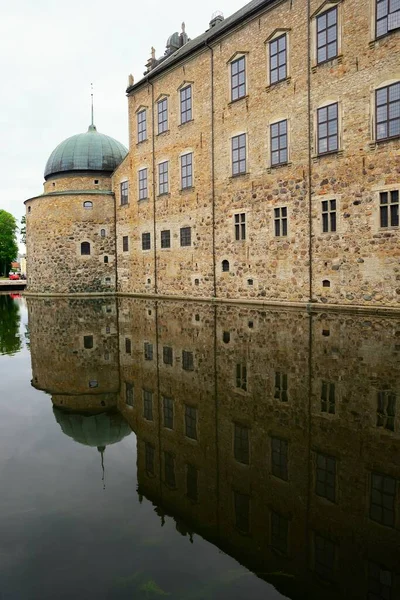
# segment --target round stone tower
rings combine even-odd
[[[92,122],[87,132],[70,137],[57,146],[48,159],[45,169],[44,194],[26,200],[27,291],[34,293],[81,293],[114,292],[116,288],[115,240],[115,216],[114,195],[111,189],[111,176],[116,167],[123,161],[128,151],[122,144],[110,137],[99,133]]]

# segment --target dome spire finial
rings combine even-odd
[[[96,131],[96,128],[94,124],[94,104],[93,100],[94,96],[93,91],[93,83],[91,83],[91,123],[88,129],[88,131]]]

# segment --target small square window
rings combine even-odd
[[[87,336],[84,336],[83,341],[84,339],[84,348],[87,349],[93,349],[93,336],[91,335]]]

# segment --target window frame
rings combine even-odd
[[[339,101],[335,100],[336,101],[330,101],[319,106],[315,112],[315,140],[316,156],[321,157],[332,154],[337,154],[341,149],[341,105]],[[336,134],[332,134],[329,133],[329,122],[337,120],[337,127]],[[331,150],[329,143],[329,139],[336,136],[337,138],[337,147]],[[329,118],[329,109],[334,106],[336,106],[336,119]],[[327,139],[327,150],[321,152],[320,145],[320,140]],[[320,136],[320,128],[326,123],[326,136]],[[326,120],[320,122],[320,115],[322,110],[326,110]]]
[[[142,232],[142,237],[141,241],[142,251],[150,251],[151,249],[151,233],[149,232]],[[144,237],[147,236],[149,237]]]
[[[148,168],[146,167],[142,167],[144,168],[138,169],[138,197],[139,201],[148,199]]]
[[[269,140],[270,148],[269,159],[270,167],[273,168],[289,164],[289,121],[286,117],[282,119],[276,120],[270,123],[269,128]],[[274,162],[273,158],[273,154],[278,152],[279,158],[279,162]],[[276,150],[273,149],[273,142],[274,138],[278,140],[278,146]],[[281,145],[280,140],[286,135],[286,146]],[[286,151],[286,160],[281,160],[281,153]],[[282,134],[280,130],[285,122],[286,131]],[[278,135],[273,135],[273,128],[278,127]]]
[[[179,103],[180,121],[180,125],[183,125],[192,121],[193,119],[193,88],[192,84],[184,84],[179,90]],[[188,97],[186,93],[190,88],[190,96]]]
[[[374,0],[374,34],[376,41],[399,30],[400,26],[400,7],[397,11],[390,12],[391,2],[395,0],[388,0],[388,11],[385,16],[378,19],[378,4],[385,1],[383,0]],[[378,21],[385,19],[389,19],[389,15],[398,13],[399,11],[399,25],[394,28],[390,28],[386,27],[386,31],[378,35]]]
[[[124,252],[128,252],[129,250],[129,236],[122,236],[122,251]]]
[[[281,32],[268,41],[268,66],[269,84],[270,86],[275,85],[279,83],[288,79],[288,45],[289,37],[287,32]],[[284,51],[285,57],[285,62],[281,65],[279,65],[279,55]],[[285,46],[284,50],[279,50],[279,42],[283,37],[285,40]],[[285,71],[285,76],[280,78],[279,74],[280,68],[284,65]],[[272,68],[272,58],[277,55],[277,66]],[[272,72],[277,71],[278,75],[276,80],[272,81]],[[272,46],[276,44],[277,46],[277,52],[273,54],[272,51],[273,50]]]
[[[400,79],[392,82],[389,82],[385,85],[381,85],[374,90],[374,109],[373,113],[374,117],[374,132],[375,142],[380,143],[391,141],[400,137],[400,132],[393,135],[387,135],[384,137],[378,137],[378,126],[384,123],[387,129],[387,134],[389,134],[389,129],[391,121],[399,121],[399,129],[400,127],[400,115],[390,119],[390,106],[398,103],[400,108],[400,98],[390,101],[390,88],[397,86],[399,87],[399,96],[400,94]],[[382,107],[386,107],[387,114],[387,118],[378,123],[378,109]],[[386,103],[378,105],[378,93],[386,89]]]
[[[169,161],[165,160],[158,163],[158,195],[160,196],[165,195],[169,193]]]
[[[331,198],[325,199],[325,198],[321,200],[320,212],[321,216],[321,233],[326,234],[337,233],[338,229],[338,202],[337,198]],[[335,203],[333,208],[332,203]]]
[[[339,53],[339,8],[337,4],[324,10],[323,10],[315,17],[316,25],[316,33],[315,37],[316,45],[315,49],[316,57],[316,66],[321,65],[334,59],[338,57]],[[320,46],[318,40],[319,35],[322,31],[326,31],[326,43]],[[334,56],[328,57],[328,51],[329,45],[333,43],[334,40],[335,43],[336,51]],[[335,26],[336,32],[335,39],[329,43],[328,31],[333,28]],[[335,23],[330,25],[329,24],[329,19],[328,14],[335,12],[336,16]],[[326,27],[319,32],[319,22],[322,18],[326,18]],[[319,51],[322,47],[326,49],[326,58],[319,60]]]
[[[160,233],[160,245],[161,249],[170,249],[171,247],[171,230],[169,229],[167,230],[161,230]],[[164,238],[167,237],[167,239],[163,239],[163,234],[168,234],[168,236],[164,236]],[[167,246],[166,244],[167,241]]]
[[[120,206],[125,206],[129,204],[129,184],[128,180],[125,180],[120,182]]]
[[[136,121],[137,129],[137,142],[138,144],[142,143],[147,140],[147,108],[142,108],[137,111],[137,123]],[[144,118],[140,118],[143,116],[144,114]]]
[[[157,101],[157,114],[158,136],[168,131],[168,98],[169,97],[165,96]],[[165,103],[165,108],[163,107]]]
[[[274,238],[287,238],[289,235],[289,215],[287,206],[278,206],[273,208],[273,216]]]
[[[239,213],[234,213],[233,217],[234,233],[234,240],[237,242],[241,242],[246,241],[247,235],[247,212],[241,212]]]
[[[195,441],[199,440],[198,439],[198,411],[197,407],[191,405],[185,404],[185,411],[184,415],[185,427],[185,437]]]
[[[230,102],[234,102],[238,101],[247,96],[247,63],[245,54],[241,53],[242,54],[236,54],[234,58],[229,61],[229,69],[230,91]],[[240,74],[244,72],[244,80],[240,83]],[[234,74],[234,65],[238,65],[238,70]],[[243,63],[244,68],[240,70],[239,63]],[[234,90],[238,90],[236,97],[234,91]],[[234,83],[237,77],[238,84]]]
[[[193,188],[193,164],[194,162],[193,151],[189,151],[184,153],[180,155],[180,170],[181,190],[187,190]],[[188,157],[190,157],[190,162],[188,162]],[[191,172],[188,175],[188,170]]]
[[[180,247],[188,247],[192,246],[192,229],[190,226],[180,227]]]
[[[87,241],[83,241],[80,245],[80,255],[83,256],[91,256],[91,243]]]
[[[231,137],[231,151],[230,155],[231,161],[231,177],[238,177],[244,175],[248,173],[248,166],[247,137],[247,132],[242,132],[237,134],[236,134]],[[241,158],[240,151],[244,149],[244,158]],[[238,169],[235,173],[235,165],[238,165]],[[237,142],[237,148],[234,147]],[[244,144],[242,143],[244,137]],[[244,162],[244,171],[243,168],[243,164]]]
[[[400,189],[388,189],[386,190],[379,191],[379,211],[378,216],[379,230],[384,232],[385,231],[395,231],[399,230],[400,224]],[[383,208],[387,209],[387,214],[386,219],[387,225],[382,225],[382,220]],[[397,194],[397,201],[393,202],[392,199],[392,194]],[[382,202],[382,196],[387,195],[387,202],[385,203]],[[395,209],[393,212],[391,209],[393,206]],[[397,224],[392,224],[393,221],[397,222]],[[394,214],[393,216],[392,211]]]

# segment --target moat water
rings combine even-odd
[[[175,600],[347,599],[394,600],[400,595],[400,317],[299,311],[134,299],[36,299],[2,294],[0,298],[0,596],[4,600],[171,598]]]

